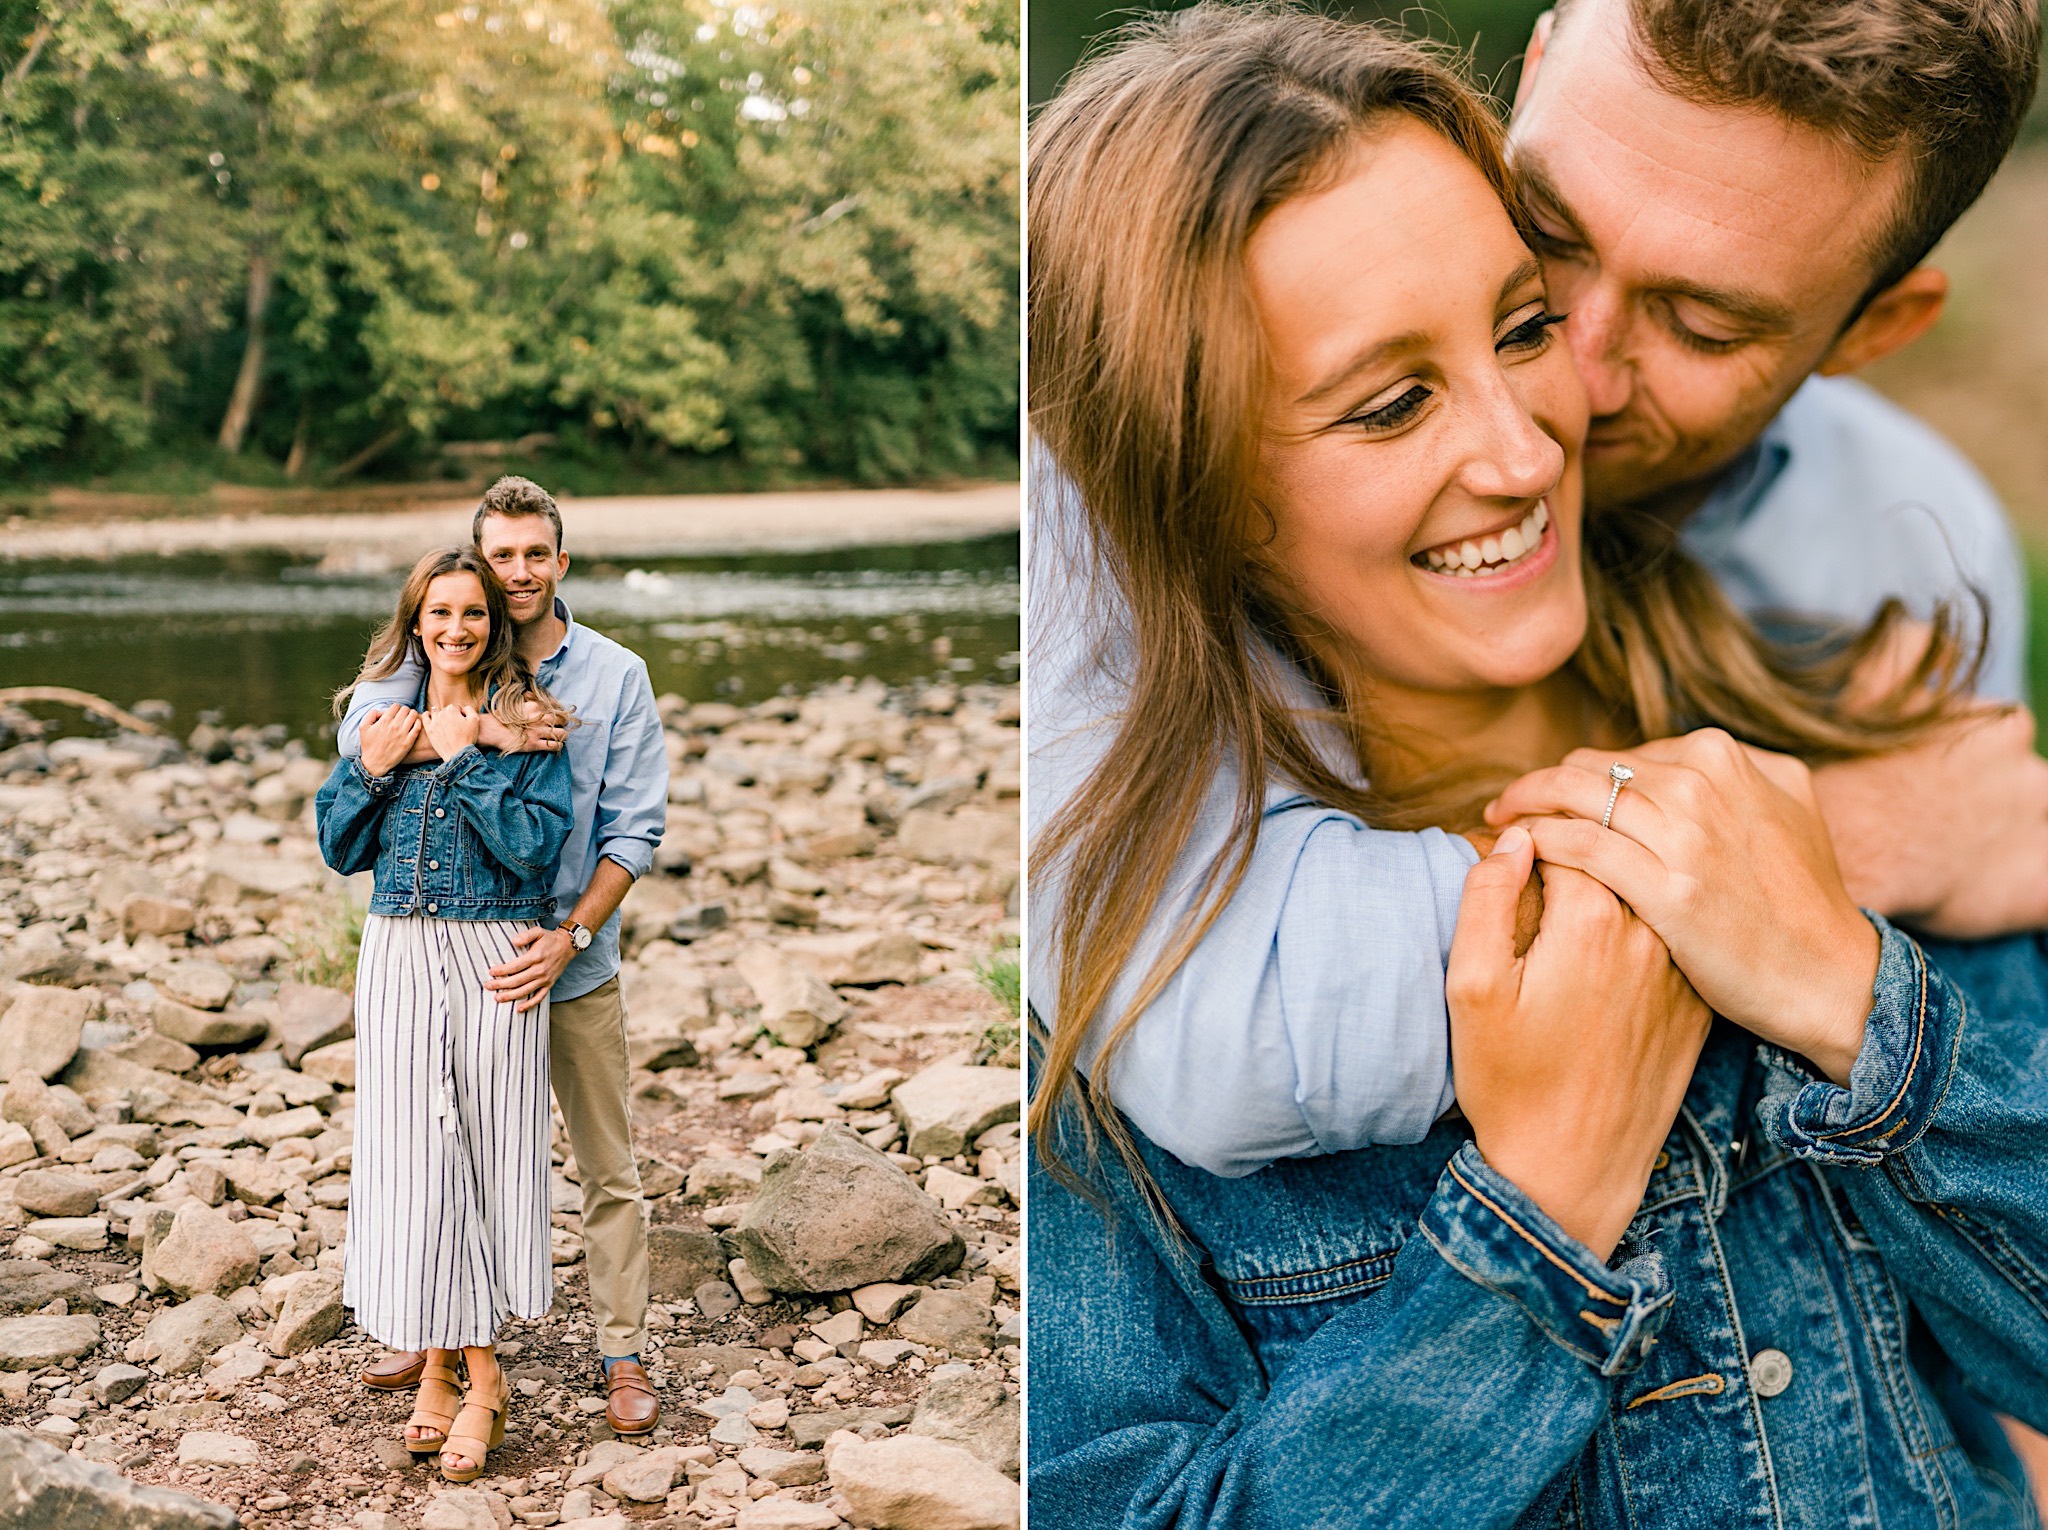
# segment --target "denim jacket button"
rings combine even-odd
[[[427,912],[430,914],[438,914],[438,903],[434,903],[430,902],[427,906]],[[1769,1396],[1775,1394],[1765,1394]],[[1774,1352],[1765,1352],[1768,1353],[1776,1353]]]
[[[446,818],[446,813],[445,809],[437,807],[434,811],[436,818]]]
[[[1782,1351],[1775,1348],[1767,1348],[1757,1352],[1751,1359],[1751,1377],[1753,1389],[1758,1396],[1765,1398],[1777,1397],[1789,1387],[1793,1378],[1793,1365],[1791,1359]]]
[[[430,860],[428,864],[430,869],[436,870],[440,869],[440,862],[437,860]]]

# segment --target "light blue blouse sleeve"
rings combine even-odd
[[[1420,1139],[1451,1101],[1443,970],[1465,874],[1478,855],[1463,839],[1434,830],[1416,834],[1380,831],[1282,789],[1269,790],[1253,861],[1238,890],[1190,956],[1141,1016],[1113,1060],[1110,1095],[1143,1133],[1184,1162],[1228,1177],[1247,1174],[1283,1157]],[[1119,607],[1101,587],[1079,576],[1074,513],[1040,482],[1034,502],[1028,587],[1029,817],[1034,835],[1080,790],[1113,739],[1126,646]],[[1204,871],[1227,840],[1238,787],[1228,766],[1209,784],[1188,851],[1107,1009],[1120,1013],[1200,892]],[[1027,985],[1034,1011],[1051,1027],[1061,1024],[1051,930],[1062,893],[1058,870],[1035,859],[1031,871]],[[1081,1065],[1092,1070],[1100,1037],[1090,1037]]]

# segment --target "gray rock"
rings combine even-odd
[[[220,963],[206,960],[175,959],[152,969],[146,976],[162,995],[177,1003],[205,1010],[217,1011],[225,1008],[234,991],[236,978]]]
[[[356,1045],[353,1039],[310,1050],[300,1060],[301,1070],[309,1076],[323,1081],[338,1088],[355,1088]]]
[[[342,1276],[337,1272],[317,1270],[296,1278],[279,1312],[269,1341],[272,1351],[281,1357],[296,1355],[329,1341],[341,1330],[345,1316],[342,1300]]]
[[[762,1183],[763,1165],[759,1160],[724,1157],[706,1157],[693,1162],[687,1177],[685,1198],[694,1203],[721,1203],[751,1198]]]
[[[109,1231],[107,1219],[101,1216],[87,1217],[58,1217],[39,1219],[28,1224],[24,1233],[38,1237],[57,1247],[90,1252],[107,1248]]]
[[[166,1376],[179,1376],[197,1371],[208,1357],[243,1338],[243,1327],[228,1303],[217,1296],[201,1294],[182,1304],[164,1309],[153,1318],[142,1336],[140,1359],[154,1363]]]
[[[286,1062],[297,1068],[306,1053],[355,1037],[353,999],[349,994],[328,988],[295,982],[282,983],[276,995],[276,1025]]]
[[[782,950],[809,968],[828,984],[860,986],[915,983],[921,974],[922,943],[907,931],[851,931],[788,937],[781,942]]]
[[[242,1436],[213,1431],[189,1431],[179,1439],[177,1459],[180,1465],[232,1467],[254,1467],[261,1463],[261,1451],[256,1441]]]
[[[917,1406],[908,1432],[945,1440],[961,1445],[998,1470],[1013,1478],[1018,1477],[1021,1419],[1018,1399],[1000,1380],[971,1373],[933,1376]]]
[[[711,1233],[670,1226],[655,1225],[648,1230],[649,1272],[649,1293],[655,1301],[676,1302],[692,1296],[699,1285],[725,1276],[728,1258],[718,1237]]]
[[[962,1153],[976,1136],[999,1123],[1020,1119],[1023,1080],[1019,1069],[936,1063],[897,1086],[891,1095],[895,1112],[906,1130],[906,1153],[921,1157],[949,1157]]]
[[[437,1494],[427,1505],[420,1520],[421,1530],[497,1530],[497,1524],[489,1502],[481,1491],[469,1488],[457,1488]]]
[[[251,1282],[256,1276],[261,1260],[250,1234],[223,1213],[193,1202],[179,1208],[169,1234],[145,1252],[142,1271],[146,1285],[152,1280],[187,1298],[202,1294],[221,1295]]]
[[[767,943],[757,941],[743,948],[733,965],[736,972],[753,990],[761,1005],[760,1022],[784,1044],[796,1047],[810,1047],[832,1030],[849,1012],[848,1004],[814,973]]]
[[[104,1405],[124,1400],[139,1391],[149,1380],[148,1373],[139,1367],[124,1363],[115,1363],[103,1367],[95,1374],[90,1385],[93,1395]]]
[[[642,1156],[637,1165],[643,1197],[652,1199],[671,1194],[683,1188],[686,1182],[685,1172],[666,1160],[651,1156]]]
[[[729,1315],[741,1305],[739,1297],[732,1287],[720,1279],[701,1283],[692,1293],[701,1316],[713,1321]]]
[[[879,1440],[846,1442],[835,1449],[828,1464],[833,1490],[845,1499],[856,1524],[894,1526],[906,1530],[1016,1530],[1021,1516],[1020,1486],[959,1445],[908,1434]]]
[[[804,1486],[823,1481],[825,1467],[822,1457],[813,1451],[786,1451],[757,1446],[741,1451],[737,1458],[740,1465],[753,1476],[783,1487]]]
[[[0,1371],[37,1370],[77,1359],[97,1347],[101,1337],[100,1321],[91,1315],[37,1315],[0,1319]]]
[[[777,1156],[764,1174],[761,1189],[732,1236],[755,1276],[772,1290],[809,1293],[843,1291],[880,1282],[925,1280],[959,1266],[965,1245],[939,1207],[890,1162],[844,1126],[834,1123],[802,1154]]]
[[[990,1348],[994,1321],[991,1309],[962,1290],[932,1289],[896,1319],[896,1329],[903,1338],[963,1356],[976,1356]]]
[[[97,1178],[56,1170],[28,1170],[17,1177],[15,1199],[23,1210],[43,1216],[60,1217],[85,1217],[96,1211],[101,1188]]]
[[[93,1464],[13,1429],[0,1430],[0,1522],[21,1526],[63,1526],[67,1530],[235,1530],[239,1520],[233,1510],[174,1490],[141,1486],[122,1477],[105,1466]]]
[[[788,1424],[792,1440],[799,1449],[820,1448],[831,1435],[841,1430],[859,1430],[870,1424],[888,1428],[908,1423],[914,1412],[909,1403],[871,1407],[846,1409],[794,1415]]]
[[[34,1312],[54,1300],[63,1299],[72,1307],[93,1302],[87,1279],[83,1276],[59,1270],[40,1260],[0,1259],[0,1312]]]
[[[117,911],[124,936],[132,941],[139,935],[168,936],[190,932],[197,923],[197,910],[190,902],[138,891],[123,899]]]
[[[316,1136],[326,1129],[326,1119],[317,1107],[308,1105],[294,1108],[269,1116],[253,1117],[247,1121],[247,1130],[251,1140],[267,1148],[287,1138]]]
[[[1016,864],[1022,851],[1020,819],[1013,805],[1009,811],[969,805],[948,814],[922,808],[905,814],[897,829],[896,852],[909,858],[944,865],[971,863],[993,865]]]
[[[686,1458],[682,1448],[670,1446],[637,1452],[630,1458],[610,1468],[602,1477],[603,1490],[613,1498],[636,1503],[657,1503],[663,1501],[676,1482],[683,1477]]]
[[[192,1047],[239,1047],[263,1037],[269,1028],[266,1019],[243,1011],[214,1012],[161,996],[154,1007],[154,1025],[157,1033]]]
[[[97,991],[21,985],[13,988],[11,1001],[0,1015],[0,1078],[10,1079],[26,1071],[46,1080],[60,1073],[76,1054],[84,1025],[100,1014],[101,1003]]]
[[[182,1074],[198,1065],[201,1057],[190,1046],[150,1031],[106,1049],[116,1057],[147,1068]]]
[[[698,1367],[708,1362],[712,1367],[711,1373],[701,1378],[704,1385],[723,1387],[732,1374],[738,1371],[756,1368],[771,1357],[767,1349],[736,1345],[695,1345],[691,1346],[671,1346],[664,1349],[663,1358],[677,1373],[695,1383],[701,1379],[697,1376]]]
[[[48,1118],[61,1128],[67,1137],[86,1134],[98,1124],[97,1119],[72,1089],[46,1083],[33,1071],[25,1070],[10,1077],[0,1098],[0,1118],[33,1128],[37,1121]]]

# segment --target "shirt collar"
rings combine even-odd
[[[567,604],[558,594],[554,600],[554,614],[565,623],[565,631],[557,648],[537,665],[535,670],[553,664],[565,655],[578,635],[579,629]]]
[[[1774,417],[1760,434],[1726,469],[1686,524],[1686,535],[1696,544],[1733,536],[1762,503],[1788,467],[1793,455],[1792,433],[1784,417],[1791,406]]]

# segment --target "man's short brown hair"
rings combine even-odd
[[[1907,151],[1915,161],[1897,208],[1872,251],[1877,276],[1864,300],[1892,285],[1926,257],[1957,218],[1975,201],[2009,150],[2033,99],[2039,67],[2040,0],[1628,0],[1635,51],[1652,80],[1678,96],[1704,105],[1766,108],[1787,119],[1837,138],[1873,162]]]
[[[498,479],[486,490],[474,514],[472,526],[472,539],[480,548],[484,522],[490,516],[513,517],[542,516],[551,524],[557,554],[563,549],[563,524],[557,504],[550,494],[535,482],[522,476],[506,475]]]

